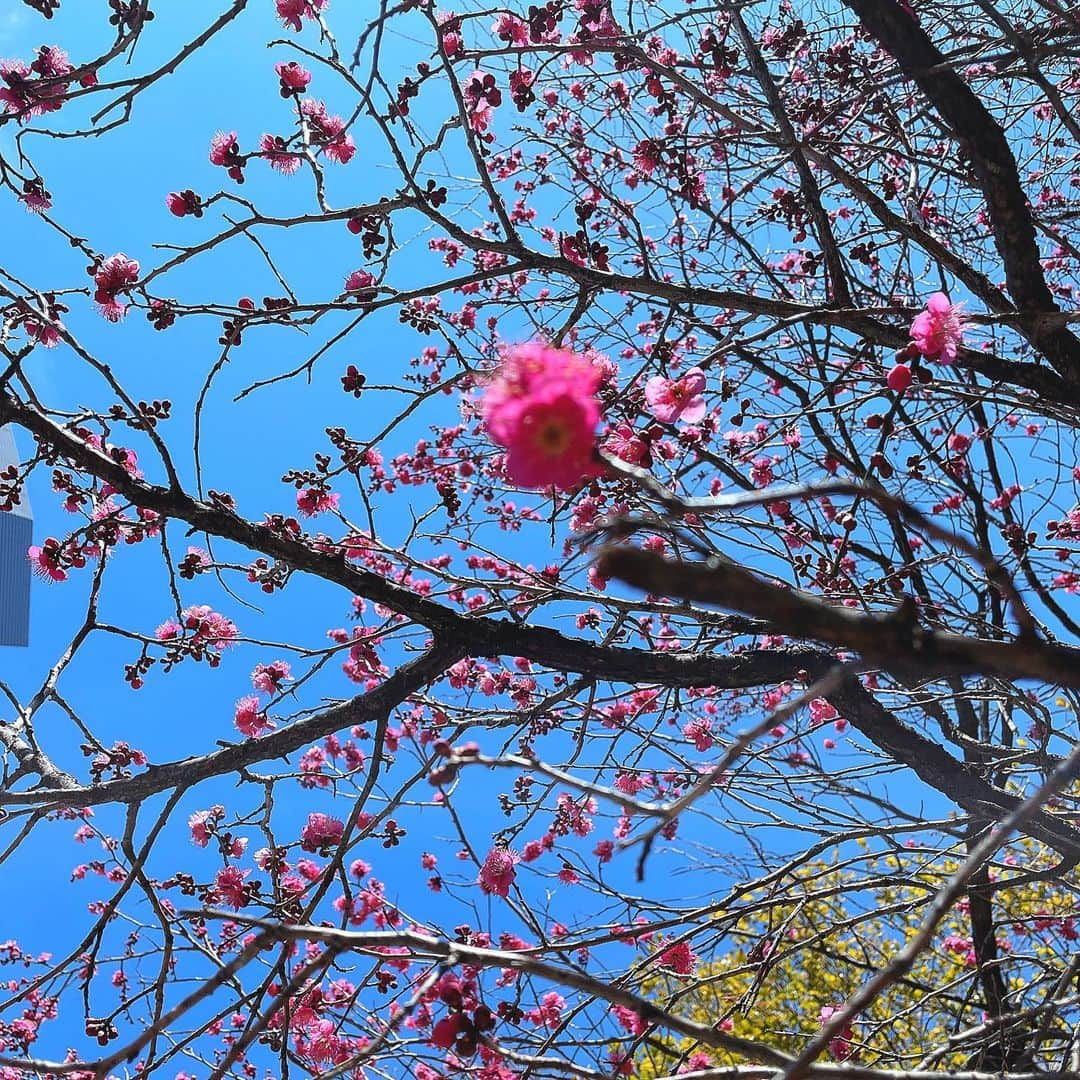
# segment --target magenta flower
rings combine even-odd
[[[228,904],[236,911],[248,904],[248,897],[244,882],[245,878],[250,875],[251,871],[247,870],[242,871],[236,867],[230,866],[218,871],[215,881],[216,890],[223,903]]]
[[[902,393],[909,388],[913,380],[912,372],[909,366],[899,362],[887,372],[886,381],[888,388],[896,393]]]
[[[215,166],[224,167],[229,165],[238,154],[237,132],[233,131],[228,132],[218,132],[211,141],[209,160]]]
[[[687,942],[680,942],[667,948],[659,954],[658,961],[661,965],[667,968],[677,975],[684,976],[689,976],[694,973],[697,957]]]
[[[166,203],[167,207],[172,214],[179,217],[185,216],[188,212],[187,203],[179,192],[169,192],[166,197]]]
[[[367,290],[376,284],[376,279],[370,272],[360,269],[351,272],[345,279],[345,292],[359,292]]]
[[[515,865],[517,858],[515,853],[504,847],[495,847],[489,852],[480,869],[479,881],[482,891],[486,894],[507,897],[516,876]]]
[[[326,157],[337,164],[344,165],[348,164],[356,152],[356,145],[351,135],[347,133],[341,133],[323,145],[323,152]]]
[[[123,318],[128,308],[118,298],[119,293],[125,291],[139,279],[139,263],[130,259],[122,252],[109,257],[98,264],[93,274],[96,290],[93,298],[99,306],[100,313],[109,321],[116,322]]]
[[[39,576],[50,581],[64,581],[68,576],[66,570],[60,565],[62,552],[61,544],[54,538],[50,537],[44,541],[41,546],[29,546],[27,555],[32,564],[34,572]]]
[[[27,317],[23,322],[23,328],[28,335],[45,348],[54,348],[60,340],[60,331],[65,329],[64,325],[54,318],[55,325],[46,324],[32,317]]]
[[[192,842],[198,846],[205,848],[213,835],[216,825],[225,815],[224,806],[216,805],[209,809],[197,811],[188,818],[188,825],[191,831]]]
[[[281,691],[284,683],[292,680],[290,665],[286,660],[275,660],[270,665],[257,664],[251,675],[251,680],[254,688],[258,691],[270,695]]]
[[[961,311],[961,306],[952,304],[944,293],[936,292],[929,298],[926,309],[914,318],[910,331],[912,341],[927,359],[948,363],[954,362],[963,339],[964,330],[966,323]]]
[[[183,191],[168,193],[165,200],[167,207],[172,214],[178,217],[183,217],[190,214],[198,217],[202,216],[203,210],[200,197],[190,188]]]
[[[317,515],[324,512],[336,510],[340,499],[340,495],[317,488],[310,488],[298,491],[296,499],[298,511],[302,514],[309,517]]]
[[[306,824],[301,831],[301,846],[303,850],[314,853],[322,851],[340,843],[344,832],[344,823],[340,820],[321,812],[310,813]]]
[[[282,97],[297,92],[303,92],[308,86],[312,78],[311,72],[295,61],[276,63],[275,70],[280,77]]]
[[[238,183],[244,183],[243,167],[244,163],[239,148],[236,131],[217,133],[212,140],[209,155],[209,160],[213,165],[226,168],[229,176]]]
[[[237,729],[242,734],[249,738],[256,738],[268,730],[272,729],[273,725],[262,710],[258,698],[254,696],[249,696],[241,699],[236,703],[234,722]]]
[[[23,191],[19,197],[27,210],[32,213],[40,214],[52,208],[51,194],[45,189],[43,181],[39,178],[31,178],[24,182]]]
[[[669,380],[659,375],[649,379],[645,388],[645,397],[651,413],[657,420],[666,423],[673,423],[680,420],[691,425],[701,420],[707,409],[702,393],[705,387],[705,376],[700,368],[694,367],[677,380]]]
[[[270,164],[273,168],[285,175],[292,175],[299,169],[301,162],[301,156],[286,149],[287,145],[286,140],[279,136],[263,134],[260,141],[261,154]]]
[[[302,18],[313,20],[317,19],[319,13],[327,6],[328,0],[276,0],[276,11],[278,16],[286,26],[298,32],[302,29]]]
[[[509,350],[495,379],[488,385],[482,404],[485,423],[493,441],[507,449],[506,470],[511,480],[522,487],[571,489],[584,479],[596,474],[595,450],[595,429],[601,413],[596,394],[604,372],[588,358],[535,343]]]

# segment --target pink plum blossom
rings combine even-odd
[[[601,414],[596,392],[604,375],[602,369],[586,357],[533,342],[508,351],[498,372],[487,388],[481,406],[488,432],[494,441],[507,449],[506,472],[513,482],[524,487],[572,489],[584,479],[596,473],[595,450],[595,428]]]
[[[705,415],[706,407],[702,394],[706,383],[704,374],[700,368],[690,368],[680,379],[670,380],[658,375],[649,379],[645,388],[645,395],[649,410],[656,419],[664,423],[673,423],[679,420],[689,424],[697,423]]]
[[[128,307],[117,299],[118,294],[126,290],[139,279],[139,263],[128,258],[124,253],[120,252],[105,259],[98,264],[93,274],[94,281],[96,288],[94,298],[102,315],[109,321],[116,322],[123,318]]]
[[[516,854],[505,847],[494,847],[487,855],[480,869],[479,881],[482,891],[486,894],[507,897],[516,876],[515,864],[518,858]]]
[[[291,93],[305,91],[312,79],[311,72],[295,61],[276,63],[275,68],[280,80],[282,96],[287,96]]]
[[[306,823],[301,830],[301,846],[303,850],[314,853],[323,850],[340,843],[344,832],[344,822],[319,811],[310,814]]]
[[[238,701],[235,708],[234,721],[237,730],[249,738],[256,738],[274,726],[262,710],[259,699],[254,696],[247,696]]]
[[[319,13],[326,8],[329,0],[276,0],[276,13],[285,26],[299,32],[302,28],[302,19],[314,20],[318,18]]]
[[[955,361],[962,341],[966,323],[959,305],[952,304],[944,293],[938,292],[930,296],[925,310],[915,317],[910,330],[912,341],[926,358],[948,364]]]
[[[225,808],[219,804],[208,809],[197,811],[188,818],[188,825],[191,831],[192,842],[198,846],[205,848],[214,834],[215,825],[225,816]]]
[[[309,488],[298,491],[296,499],[298,511],[305,516],[311,517],[329,511],[337,509],[340,499],[339,495],[320,488]]]
[[[270,665],[257,664],[253,670],[251,676],[252,685],[256,690],[269,695],[280,692],[283,683],[291,681],[292,677],[289,663],[283,660],[275,660]]]
[[[281,137],[270,134],[263,134],[260,140],[261,156],[268,161],[273,168],[284,175],[292,175],[299,169],[301,162],[301,155],[288,150],[286,140]]]
[[[697,956],[691,949],[689,943],[683,941],[670,946],[661,952],[658,957],[658,963],[678,975],[683,976],[693,975],[697,961]]]

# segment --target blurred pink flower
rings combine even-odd
[[[536,342],[509,350],[498,373],[485,392],[482,409],[488,431],[494,441],[507,449],[506,472],[513,482],[524,487],[571,489],[584,479],[597,473],[594,459],[595,429],[601,413],[596,394],[604,372],[588,358]]]

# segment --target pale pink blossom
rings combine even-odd
[[[689,424],[697,423],[705,415],[706,407],[702,393],[706,384],[705,376],[701,368],[690,368],[680,379],[670,380],[658,375],[649,379],[645,388],[645,395],[649,410],[654,417],[664,423],[674,423],[679,420]]]
[[[225,816],[224,806],[216,805],[209,809],[197,811],[188,818],[188,825],[191,831],[192,842],[198,846],[205,848],[214,834],[215,824]]]

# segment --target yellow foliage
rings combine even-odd
[[[746,894],[737,912],[715,919],[713,937],[695,935],[698,951],[708,948],[720,958],[701,964],[693,980],[662,976],[647,979],[645,993],[666,1009],[794,1054],[820,1029],[822,1009],[841,1004],[872,975],[889,964],[922,922],[926,906],[958,866],[958,859],[912,850],[897,854],[859,856],[841,865],[809,864],[767,889]],[[966,897],[945,916],[932,943],[907,974],[881,994],[855,1022],[850,1033],[851,1060],[891,1068],[913,1068],[932,1056],[936,1068],[970,1066],[972,1041],[950,1041],[950,1036],[986,1022],[984,998],[974,960]],[[1012,1011],[1040,1004],[1053,989],[1072,953],[1072,915],[1076,913],[1075,879],[1029,882],[996,891],[993,904],[997,940]],[[1019,843],[993,873],[996,881],[1025,877],[1048,864],[1035,843]],[[639,1062],[640,1077],[668,1075],[697,1047],[669,1039]],[[719,1051],[707,1051],[711,1065],[737,1064],[744,1059]],[[837,1045],[835,1056],[842,1059],[845,1047]]]

